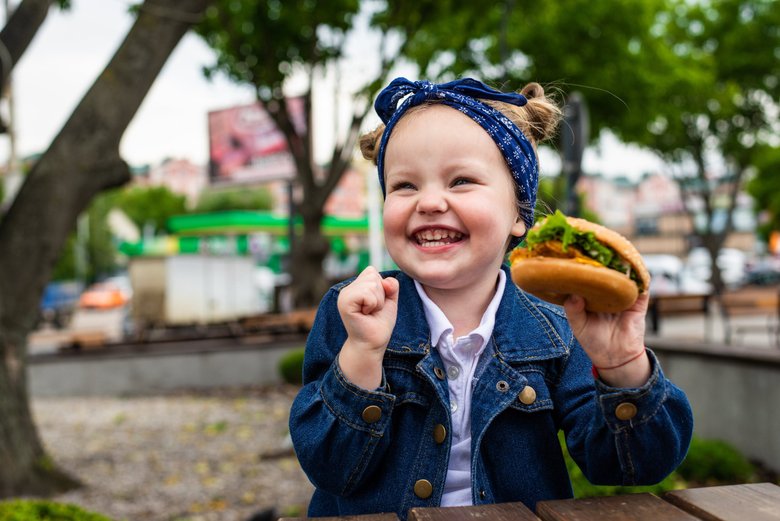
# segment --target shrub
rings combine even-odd
[[[687,456],[677,471],[686,480],[700,484],[714,484],[745,483],[755,479],[756,469],[739,451],[726,442],[719,440],[707,440],[694,437]]]
[[[0,502],[0,521],[111,521],[111,519],[102,515],[86,511],[74,505],[58,503],[42,500],[13,500]]]
[[[299,385],[302,383],[302,379],[304,352],[304,348],[299,348],[290,352],[282,357],[279,362],[278,368],[283,381],[292,384]]]
[[[757,478],[757,469],[740,453],[728,443],[718,440],[704,440],[694,436],[688,454],[678,469],[658,484],[649,486],[598,486],[590,483],[568,453],[562,433],[559,436],[575,496],[576,498],[646,492],[658,494],[671,490],[702,485],[717,485],[752,482]]]
[[[684,487],[684,483],[676,473],[673,473],[658,484],[647,486],[614,486],[594,485],[590,483],[568,453],[562,433],[559,433],[559,435],[567,469],[570,477],[575,498],[580,498],[602,496],[607,496],[636,493],[649,493],[660,494],[664,492]]]

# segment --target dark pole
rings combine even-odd
[[[587,145],[589,130],[589,122],[587,109],[583,96],[577,92],[573,92],[568,98],[564,108],[564,124],[561,131],[562,171],[565,182],[565,214],[572,216],[578,216],[581,211],[576,191],[576,184],[580,177],[582,172],[581,164],[584,151]]]

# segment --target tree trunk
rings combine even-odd
[[[48,12],[53,0],[23,0],[15,9],[0,33],[0,43],[6,52],[0,62],[0,86],[4,87],[13,68],[23,54],[47,16]]]
[[[303,236],[296,238],[291,254],[292,297],[296,308],[316,307],[327,290],[329,283],[324,272],[324,261],[330,249],[328,239],[321,233],[321,223],[323,216],[322,207],[316,208],[311,205],[302,213],[303,221]]]
[[[155,0],[141,5],[137,20],[113,58],[82,100],[43,156],[32,169],[10,209],[0,223],[0,497],[28,494],[53,493],[74,484],[57,470],[44,451],[29,410],[26,376],[26,338],[33,326],[44,287],[77,217],[100,191],[123,184],[130,179],[129,169],[119,155],[120,139],[168,57],[190,26],[198,20],[208,4],[209,0]]]
[[[313,160],[312,144],[308,129],[300,136],[296,130],[283,99],[276,99],[266,104],[266,108],[285,137],[296,166],[296,181],[302,189],[303,200],[293,205],[295,209],[294,214],[303,217],[303,235],[295,238],[291,245],[291,260],[289,269],[292,281],[291,286],[293,303],[296,308],[316,307],[327,290],[330,282],[324,272],[324,261],[330,249],[329,240],[322,234],[321,227],[326,202],[342,178],[351,161],[351,155],[357,141],[361,124],[372,106],[369,102],[360,110],[354,113],[349,129],[343,143],[334,147],[331,163],[321,176],[314,174],[319,171]],[[308,122],[307,129],[311,128],[311,91],[305,94],[305,105]]]

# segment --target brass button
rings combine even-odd
[[[530,405],[534,403],[536,399],[536,391],[530,386],[525,386],[522,390],[518,395],[518,400],[522,403],[526,405]]]
[[[433,430],[433,436],[436,443],[439,444],[443,443],[445,441],[447,432],[445,427],[441,424],[437,424]]]
[[[624,421],[633,419],[637,413],[637,408],[634,404],[627,402],[623,402],[616,407],[615,412],[615,416],[619,419]]]
[[[375,405],[370,405],[365,408],[362,413],[362,417],[365,422],[370,423],[374,423],[378,421],[381,417],[382,413],[381,408]]]
[[[436,366],[435,368],[434,366],[434,373],[438,379],[443,380],[444,380],[445,376],[444,372],[440,367]]]
[[[432,485],[429,481],[424,479],[421,479],[415,482],[414,491],[416,496],[422,499],[427,499],[432,495],[433,489]]]

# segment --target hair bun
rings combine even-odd
[[[360,136],[359,143],[362,156],[366,159],[371,161],[376,164],[379,146],[384,129],[384,125],[381,125],[375,129]]]
[[[529,99],[538,98],[544,98],[544,89],[539,83],[533,82],[526,85],[521,91],[524,96]]]

